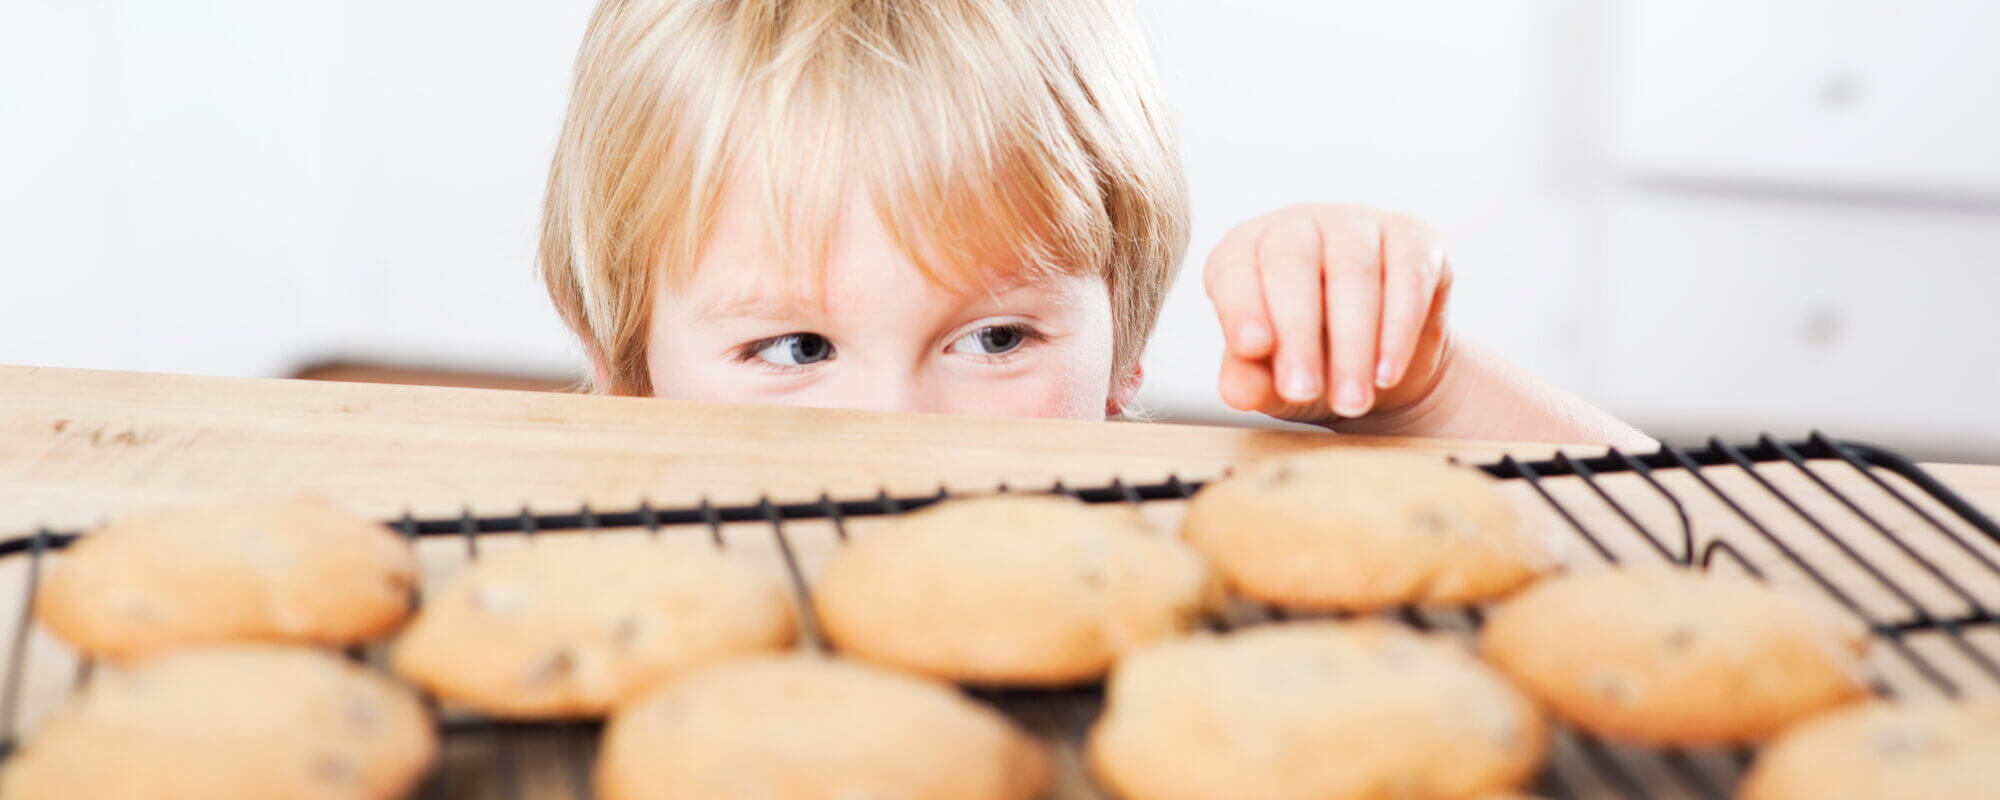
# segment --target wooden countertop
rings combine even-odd
[[[1156,424],[983,419],[932,415],[715,405],[659,400],[491,390],[203,377],[29,367],[0,367],[0,536],[46,524],[59,530],[90,526],[110,516],[212,498],[318,490],[357,512],[371,515],[483,513],[634,505],[641,497],[661,505],[794,498],[932,492],[941,484],[956,489],[1046,485],[1058,478],[1074,484],[1213,476],[1225,467],[1282,452],[1340,443],[1441,449],[1479,460],[1507,450],[1523,457],[1546,457],[1554,447]],[[1932,465],[1939,478],[1985,509],[2000,509],[2000,467]]]
[[[525,505],[540,510],[633,506],[643,497],[656,504],[796,499],[935,491],[941,483],[955,489],[989,489],[1000,483],[1042,487],[1060,478],[1072,484],[1214,476],[1225,466],[1337,440],[1329,434],[1155,424],[985,419],[931,415],[718,405],[661,400],[472,389],[225,378],[23,367],[0,369],[0,536],[46,524],[58,529],[87,527],[109,516],[211,498],[319,490],[354,511],[372,515],[511,512]],[[1500,447],[1481,443],[1337,437],[1341,442],[1440,448],[1475,457],[1492,456]],[[1520,446],[1522,455],[1547,455],[1550,447]]]

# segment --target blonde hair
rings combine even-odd
[[[1185,182],[1167,113],[1139,25],[1119,0],[604,0],[595,11],[577,60],[574,90],[549,177],[540,252],[543,275],[558,310],[608,374],[599,391],[641,395],[652,392],[645,352],[656,280],[677,285],[691,273],[725,187],[736,176],[756,176],[786,269],[807,264],[818,276],[844,187],[862,186],[897,245],[935,281],[978,282],[1000,262],[1014,278],[1096,273],[1110,286],[1115,327],[1114,377],[1135,365],[1184,252],[1187,236]]]

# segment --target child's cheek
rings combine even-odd
[[[1088,363],[1095,359],[1070,359],[1065,362],[1049,362],[1030,372],[1000,379],[970,381],[956,389],[952,412],[994,416],[1100,420],[1104,419],[1108,385],[1108,368]]]
[[[1053,382],[1040,391],[1019,393],[1008,398],[1011,407],[996,412],[1006,416],[1075,419],[1102,419],[1104,414],[1102,391],[1094,404],[1087,393],[1079,387],[1069,385],[1065,382]]]

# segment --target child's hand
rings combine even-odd
[[[1337,419],[1384,415],[1415,406],[1434,390],[1449,355],[1444,316],[1453,276],[1438,234],[1425,223],[1412,217],[1348,205],[1298,205],[1238,225],[1226,235],[1206,262],[1205,284],[1223,326],[1227,346],[1219,378],[1220,394],[1230,406],[1296,421],[1332,425]]]

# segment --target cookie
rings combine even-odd
[[[264,641],[343,647],[393,633],[409,613],[419,570],[408,542],[384,526],[349,515],[321,498],[304,497],[213,505],[135,517],[115,522],[75,540],[46,578],[36,599],[37,617],[56,635],[92,657],[122,660],[195,644],[241,641]]]
[[[1789,729],[1760,753],[1738,791],[1739,800],[1900,800],[1911,798],[1966,800],[2000,800],[2000,700],[1989,698],[1960,705],[1929,704],[1899,706],[1871,703],[1817,717]]]
[[[830,641],[848,655],[943,679],[987,685],[1064,685],[1100,678],[1118,654],[1136,644],[1188,630],[1221,604],[1221,590],[1198,554],[1184,544],[1155,530],[1130,506],[1093,506],[1058,496],[1004,495],[947,502],[911,513],[839,550],[828,564],[814,592],[818,616]]]
[[[433,724],[412,692],[367,669],[320,650],[276,645],[250,644],[192,648],[145,660],[130,669],[101,671],[69,705],[55,713],[6,765],[0,793],[11,800],[263,800],[267,798],[314,798],[318,800],[387,800],[406,796],[432,764],[438,748]]]
[[[1437,456],[1343,447],[1268,460],[1205,487],[1189,502],[1182,535],[1211,561],[1235,591],[1256,601],[1303,609],[1367,612],[1405,604],[1469,604],[1502,595],[1528,583],[1553,563],[1542,514],[1506,495],[1493,479],[1473,469],[1449,465]]]
[[[525,547],[483,556],[441,590],[432,595],[391,652],[392,669],[441,698],[495,716],[520,719],[600,716],[615,704],[679,672],[719,658],[788,647],[796,636],[792,594],[779,578],[739,562],[704,543],[566,536],[543,536]]]
[[[851,661],[810,656],[767,656],[729,662],[700,670],[619,711],[607,727],[595,779],[601,800],[857,800],[864,797],[909,800],[1027,800],[1044,795],[1051,770],[1044,749],[1003,716],[960,695],[948,686]]]
[[[1548,747],[1544,725],[1532,703],[1453,641],[1376,619],[1354,622],[1296,622],[1254,627],[1222,636],[1199,635],[1155,644],[1126,655],[1109,679],[1105,713],[1088,735],[1087,756],[1092,771],[1107,788],[1126,800],[1387,800],[1466,798],[1516,787],[1535,773]]]
[[[1543,581],[1498,607],[1485,622],[1480,639],[1482,654],[1520,686],[1582,729],[1609,739],[1663,746],[1704,746],[1756,741],[1803,717],[1862,697],[1866,693],[1859,676],[1860,658],[1866,646],[1866,629],[1834,608],[1743,578],[1661,569],[1604,569]]]

